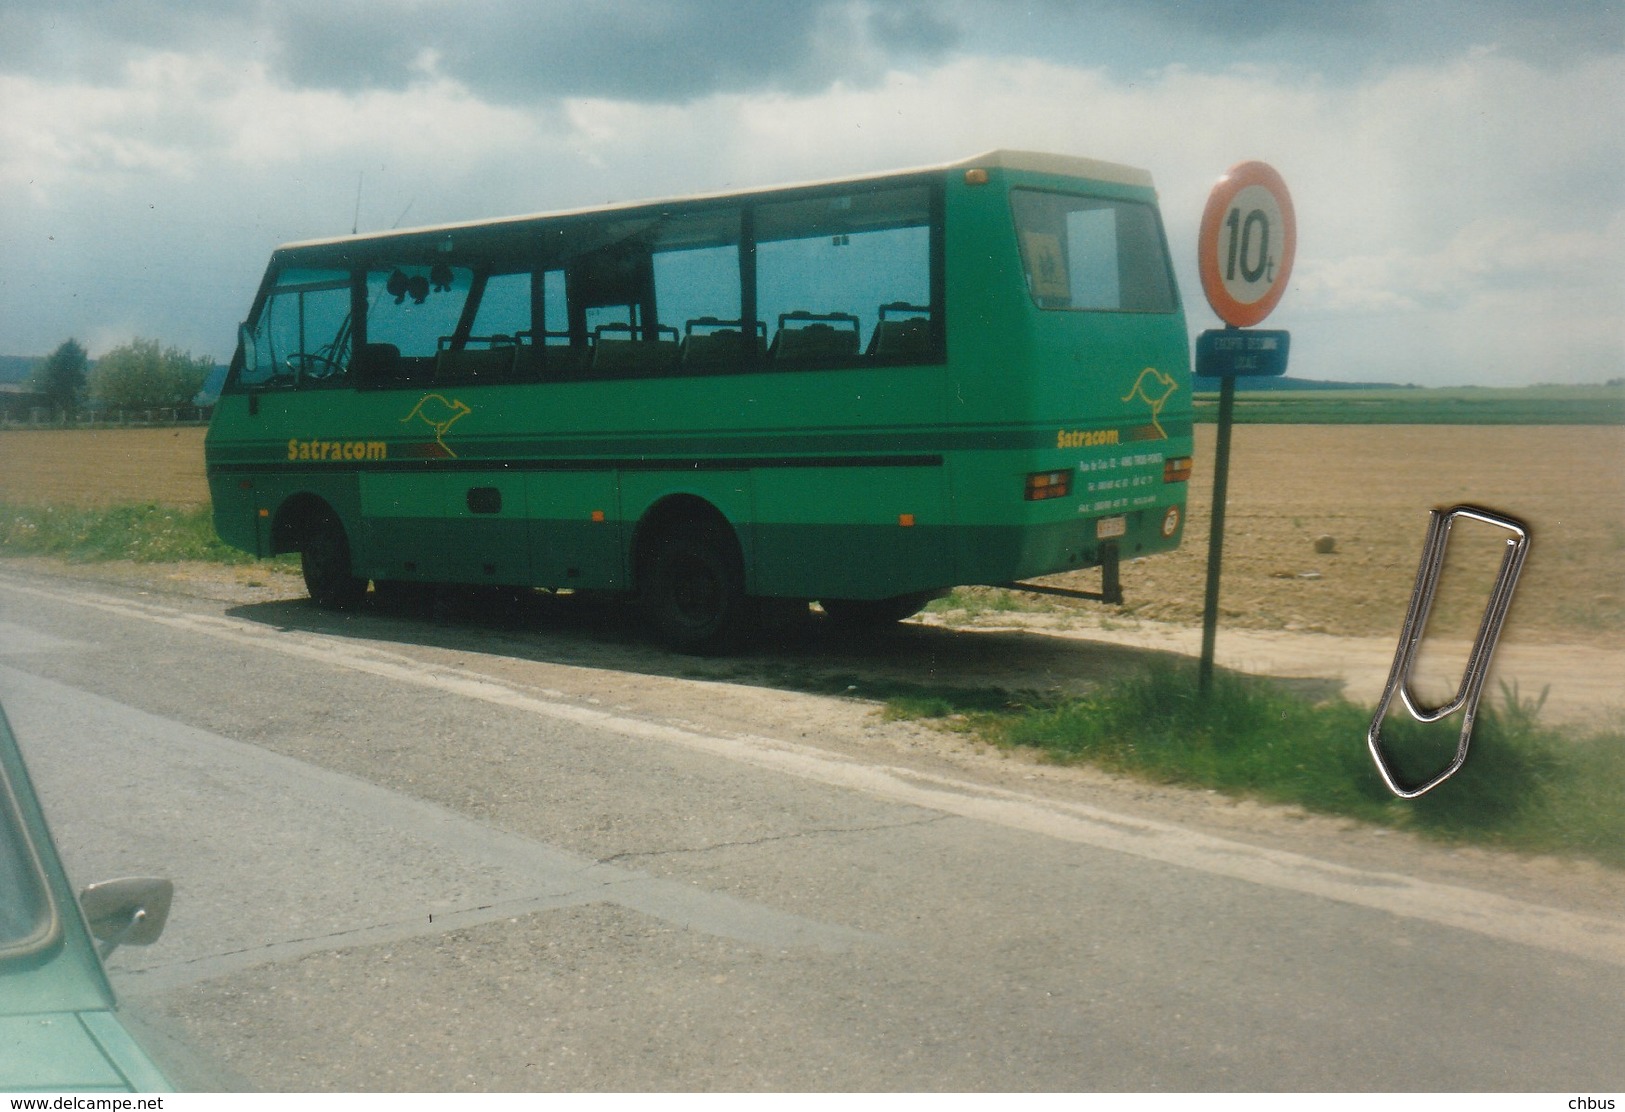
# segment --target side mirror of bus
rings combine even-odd
[[[247,323],[243,322],[238,327],[238,344],[241,360],[242,374],[253,381],[257,368],[257,349],[253,335]]]

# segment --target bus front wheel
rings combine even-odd
[[[353,575],[349,544],[341,523],[330,514],[315,520],[306,534],[301,551],[301,568],[309,597],[323,609],[346,609],[358,605],[366,594],[367,580]]]
[[[704,521],[676,524],[665,533],[652,554],[645,590],[645,602],[651,622],[662,639],[675,650],[692,653],[724,651],[737,643],[746,628],[748,611],[742,564],[737,547],[722,526]]]

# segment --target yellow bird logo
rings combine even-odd
[[[434,430],[436,444],[448,456],[456,459],[456,454],[443,441],[443,436],[454,423],[471,412],[471,408],[459,400],[449,400],[436,392],[423,396],[408,415],[401,419],[401,423],[408,423],[418,418]]]
[[[1137,396],[1150,407],[1153,427],[1157,430],[1160,438],[1167,439],[1167,434],[1158,421],[1161,411],[1169,398],[1177,390],[1177,381],[1153,367],[1147,367],[1140,373],[1131,390],[1119,400],[1128,401]],[[1149,377],[1154,384],[1149,390],[1146,383]],[[1162,389],[1160,394],[1152,393],[1157,388]]]

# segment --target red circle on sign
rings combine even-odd
[[[1295,250],[1296,226],[1291,197],[1279,173],[1265,163],[1253,161],[1235,165],[1215,184],[1204,210],[1198,238],[1198,263],[1204,291],[1215,313],[1228,324],[1239,328],[1255,325],[1267,317],[1282,297],[1290,277]]]

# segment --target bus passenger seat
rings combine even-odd
[[[929,307],[912,305],[905,302],[895,302],[880,306],[879,319],[866,351],[867,355],[890,362],[906,362],[923,360],[930,355]],[[903,319],[886,319],[888,312],[916,314]]]
[[[682,347],[682,365],[685,370],[696,371],[712,370],[737,362],[742,352],[741,335],[738,331],[724,330],[685,337]]]
[[[591,355],[590,341],[577,346],[572,344],[572,335],[567,331],[524,330],[516,333],[515,377],[522,381],[559,381],[579,377],[580,370],[590,363]]]
[[[815,314],[802,310],[779,316],[779,328],[769,352],[770,361],[783,364],[808,366],[826,363],[844,362],[856,356],[859,350],[858,319],[855,315],[843,313]],[[788,327],[790,322],[800,323],[800,327]]]
[[[595,376],[626,377],[657,375],[669,372],[677,366],[679,351],[676,327],[659,325],[653,329],[657,339],[635,338],[631,325],[599,325],[594,331],[594,353],[592,367]],[[605,336],[606,332],[625,332],[626,338]],[[671,339],[662,338],[665,333],[671,333]]]
[[[439,379],[499,381],[512,379],[518,350],[510,341],[505,345],[499,345],[496,337],[491,337],[491,347],[482,349],[472,348],[453,349],[442,346],[437,353],[435,377]]]
[[[700,373],[731,370],[742,366],[746,349],[742,331],[743,322],[739,320],[725,320],[712,316],[687,321],[682,345],[681,365],[685,372]],[[760,358],[765,346],[765,337],[759,333],[756,338],[756,353]],[[696,331],[696,327],[712,330],[708,331]]]

